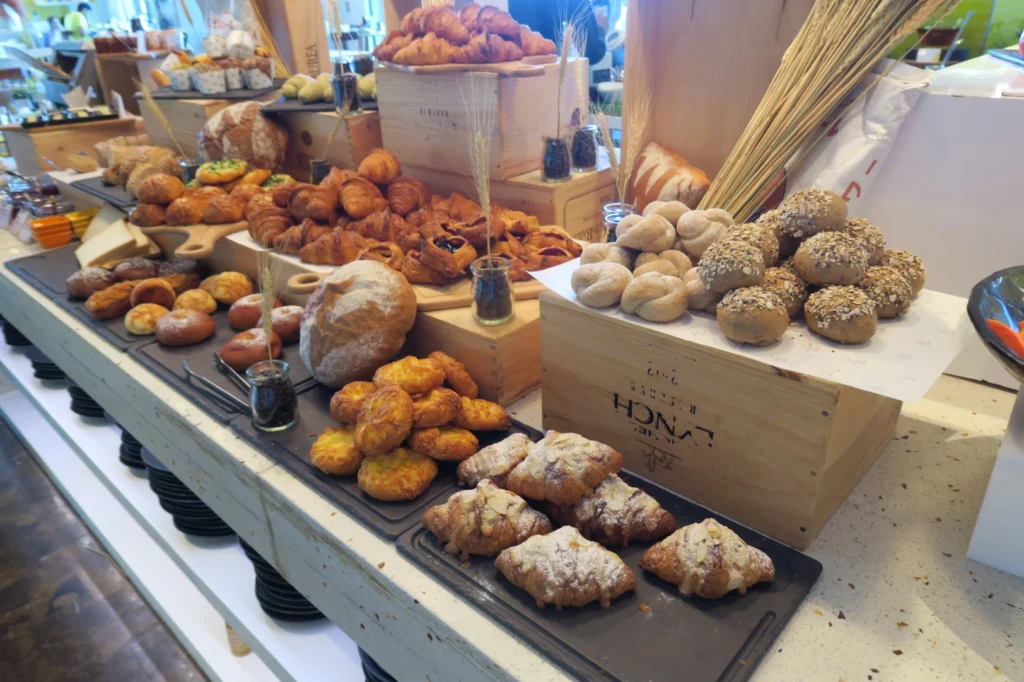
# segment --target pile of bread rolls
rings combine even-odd
[[[863,218],[848,218],[845,201],[834,192],[812,188],[793,193],[777,209],[762,214],[755,222],[736,226],[731,215],[721,209],[691,210],[680,201],[651,202],[640,215],[625,216],[616,227],[616,243],[591,244],[583,250],[579,267],[572,275],[572,286],[580,303],[593,308],[619,306],[622,311],[652,322],[671,322],[690,310],[715,312],[720,331],[732,341],[762,346],[780,339],[792,319],[803,313],[810,331],[841,344],[861,344],[874,336],[878,319],[902,317],[926,281],[921,259],[905,251],[886,250],[883,232]]]

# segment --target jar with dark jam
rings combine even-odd
[[[289,363],[279,360],[265,360],[254,364],[245,372],[251,386],[250,397],[250,406],[252,423],[255,428],[265,431],[280,431],[288,428],[295,424],[298,418],[297,411],[297,394],[289,376],[290,368]]]
[[[554,137],[547,137],[543,138],[542,179],[547,182],[565,182],[571,177],[573,171],[569,143],[566,138]]]
[[[575,131],[572,137],[572,158],[575,171],[580,172],[588,172],[597,169],[597,154],[600,132],[598,127],[594,125],[587,125]]]
[[[498,256],[484,256],[473,262],[471,268],[473,279],[473,290],[472,312],[477,323],[486,326],[493,326],[506,323],[514,317],[514,296],[510,274],[511,260]]]

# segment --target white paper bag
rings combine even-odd
[[[883,59],[851,92],[837,110],[842,111],[846,102],[854,101],[838,120],[831,116],[823,125],[829,131],[788,175],[786,195],[811,186],[831,190],[841,195],[847,201],[850,215],[858,215],[856,204],[869,190],[880,171],[907,116],[934,77],[934,72]],[[875,81],[879,81],[865,96],[860,95]]]

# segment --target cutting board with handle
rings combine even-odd
[[[249,229],[247,220],[234,223],[215,225],[198,224],[185,226],[172,226],[164,225],[152,227],[141,228],[142,232],[147,235],[172,233],[186,235],[186,240],[175,249],[174,256],[181,259],[203,259],[210,256],[217,241],[228,235]]]

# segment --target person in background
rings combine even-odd
[[[78,4],[76,11],[68,13],[63,20],[63,24],[64,30],[70,31],[72,39],[80,40],[88,37],[88,22],[87,15],[92,9],[91,5],[87,2],[82,2]]]
[[[564,34],[563,22],[571,18],[577,21],[578,30],[584,31],[586,35],[586,56],[592,66],[603,58],[606,52],[605,35],[599,26],[588,0],[508,0],[508,12],[517,22],[528,25],[531,29],[540,33],[560,46]]]
[[[45,47],[51,47],[62,40],[63,30],[63,25],[58,17],[53,16],[49,18],[49,30],[44,36],[43,42]]]

